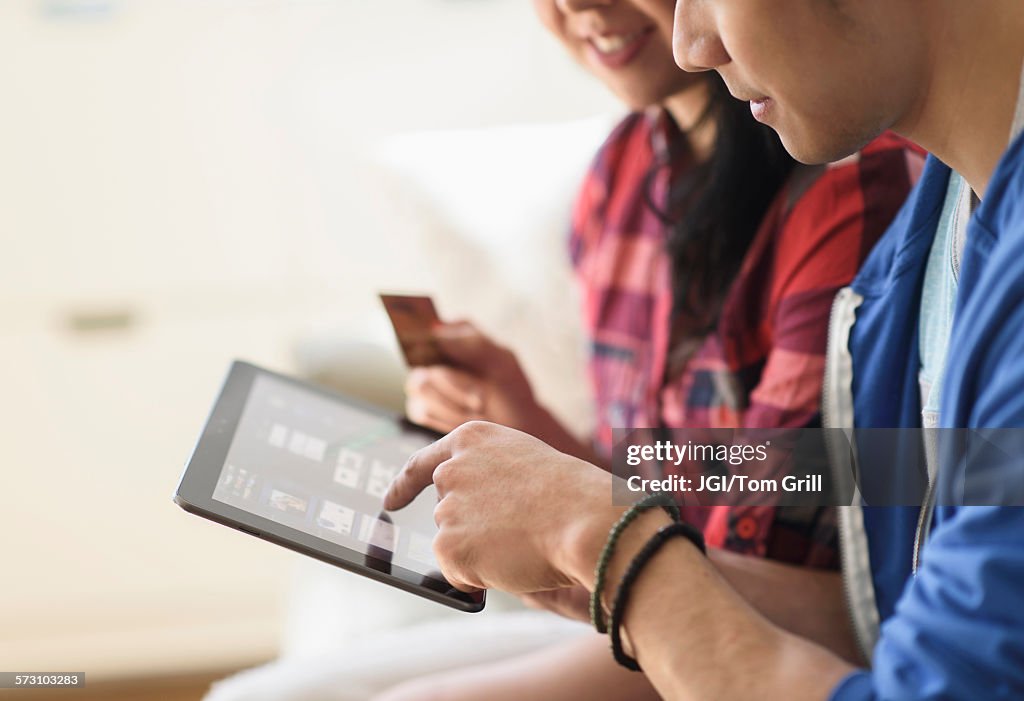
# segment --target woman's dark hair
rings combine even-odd
[[[667,201],[659,206],[654,203],[650,191],[656,171],[677,161],[681,153],[690,151],[685,134],[673,123],[669,125],[669,138],[664,157],[669,161],[656,163],[648,177],[648,201],[671,228],[666,247],[671,258],[675,316],[684,315],[690,319],[688,326],[692,332],[708,332],[717,322],[722,304],[769,206],[795,165],[773,130],[753,119],[747,103],[734,99],[717,73],[707,73],[709,102],[699,123],[712,120],[715,130],[715,143],[710,158],[673,175]]]

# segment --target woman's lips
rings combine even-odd
[[[616,69],[624,67],[634,60],[645,46],[653,32],[653,27],[626,34],[615,34],[592,37],[588,39],[589,52],[595,61],[608,68]]]
[[[765,97],[752,100],[750,100],[750,108],[753,118],[762,123],[766,123],[770,117],[771,111],[773,104],[771,98]]]

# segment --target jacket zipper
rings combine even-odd
[[[922,549],[929,536],[933,519],[935,504],[936,480],[929,477],[929,481],[921,507],[915,533],[912,563],[912,575],[916,577],[919,569]]]
[[[840,341],[837,337],[838,318],[840,310],[846,311],[851,304],[855,294],[851,288],[847,286],[838,291],[831,308],[829,317],[822,397],[822,424],[825,431],[824,440],[835,475],[837,484],[841,484],[840,463],[835,459],[837,447],[832,437],[832,431],[838,428],[853,428],[852,416],[837,417],[839,410],[834,393],[841,390],[835,384],[833,376],[837,371],[835,364],[839,349],[835,347]],[[840,570],[842,586],[848,621],[858,647],[864,660],[870,661],[872,647],[865,638],[854,614],[854,602],[850,576],[853,555],[851,551],[850,542],[851,534],[841,511],[837,516],[837,530],[840,549]],[[844,420],[850,426],[836,426],[839,420]],[[837,509],[849,509],[855,507],[849,506],[837,506]],[[855,494],[859,494],[859,490],[855,490]]]

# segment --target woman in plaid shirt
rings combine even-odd
[[[747,104],[731,99],[716,74],[686,74],[675,68],[671,48],[674,0],[533,0],[540,17],[573,55],[635,110],[609,136],[586,176],[573,213],[570,250],[582,293],[584,323],[590,339],[589,371],[596,403],[597,426],[591,443],[581,443],[538,404],[514,356],[464,322],[439,327],[436,337],[451,365],[412,370],[407,385],[407,413],[413,420],[446,433],[467,420],[484,419],[523,430],[562,450],[597,464],[609,463],[613,428],[797,428],[817,424],[829,311],[835,292],[851,280],[864,257],[899,209],[923,166],[923,156],[895,136],[884,135],[852,157],[828,166],[805,167],[789,159],[773,131],[753,120]],[[589,636],[557,650],[442,679],[419,680],[388,692],[387,699],[435,698],[440,683],[449,698],[525,698],[590,698],[599,699],[656,697],[641,675],[628,675],[609,658],[603,637]],[[829,570],[837,564],[831,510],[720,506],[684,509],[685,518],[702,527],[709,546]]]

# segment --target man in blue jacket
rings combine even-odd
[[[1024,61],[1024,4],[1018,0],[677,0],[675,58],[687,70],[718,70],[736,97],[749,101],[754,116],[777,130],[790,153],[807,162],[835,161],[891,128],[934,153],[915,192],[856,280],[835,300],[824,406],[826,424],[843,428],[1024,429]],[[857,670],[841,659],[832,633],[846,626],[828,605],[830,593],[810,585],[806,573],[773,571],[771,562],[739,566],[716,554],[704,559],[692,545],[677,537],[644,563],[633,558],[669,520],[663,512],[647,511],[624,531],[602,576],[617,583],[631,565],[643,564],[619,617],[630,648],[663,698],[1024,699],[1024,508],[995,505],[952,506],[928,488],[923,507],[843,508],[843,555],[854,630],[871,668]],[[387,505],[398,508],[432,480],[443,496],[435,514],[440,530],[434,549],[444,572],[455,585],[526,592],[578,586],[595,589],[595,563],[619,511],[607,507],[608,476],[515,431],[473,422],[413,457],[388,494]],[[1009,452],[985,464],[994,483],[1014,492],[1024,483],[1024,453]],[[550,597],[551,608],[572,612],[571,597]],[[882,465],[899,481],[907,465]],[[941,471],[945,455],[932,453]],[[579,4],[615,0],[562,0]],[[611,607],[608,593],[598,603]]]
[[[870,427],[1024,428],[1024,138],[1024,4],[1017,2],[792,2],[742,3],[681,1],[677,5],[677,58],[685,69],[719,69],[737,97],[750,99],[755,114],[774,127],[795,157],[814,161],[833,157],[883,128],[893,128],[934,153],[913,196],[849,289],[839,293],[834,309],[824,407],[826,425]],[[837,696],[843,698],[1024,698],[1024,620],[1006,613],[1024,606],[1024,509],[935,506],[927,501],[923,508],[852,508],[842,513],[844,564],[852,586],[851,609],[857,634],[873,661],[873,670],[848,677]],[[747,30],[768,26],[768,32],[809,36],[768,58],[771,46],[748,40]],[[1008,482],[1024,482],[1024,455],[1015,455],[1003,466]],[[786,98],[796,63],[804,86]]]

